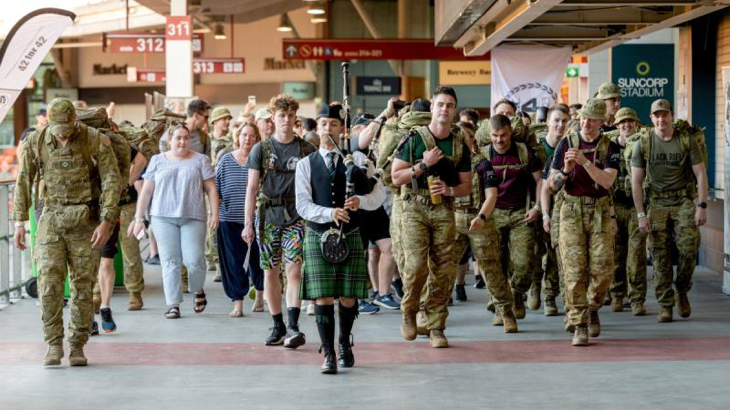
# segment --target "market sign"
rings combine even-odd
[[[245,67],[245,62],[243,58],[194,58],[193,63],[193,72],[196,74],[240,74],[244,73]]]
[[[621,88],[621,106],[633,108],[637,113],[641,121],[647,124],[651,124],[649,113],[651,104],[655,99],[667,99],[674,107],[674,44],[635,44],[615,46],[612,51],[612,81]]]
[[[462,51],[451,47],[436,47],[432,39],[388,39],[366,40],[338,40],[306,39],[283,39],[283,59],[326,60],[484,60],[489,59],[489,54],[476,57],[465,57]]]
[[[360,96],[389,96],[400,95],[401,91],[401,77],[380,77],[358,76],[356,79],[356,94]]]
[[[132,32],[130,33],[113,33],[104,35],[104,48],[109,47],[112,53],[135,53],[139,54],[150,53],[164,53],[166,40],[164,33],[152,33]],[[203,50],[203,36],[194,32],[192,42],[192,48],[194,53],[201,53]]]
[[[315,83],[311,82],[283,82],[283,93],[291,96],[297,100],[310,100],[314,98],[315,94]]]
[[[487,85],[491,84],[491,65],[489,60],[481,60],[477,61],[439,61],[439,84],[444,85]]]

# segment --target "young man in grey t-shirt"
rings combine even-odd
[[[293,130],[299,103],[290,96],[281,94],[271,99],[270,105],[276,130],[271,137],[255,145],[250,153],[247,163],[249,171],[245,210],[245,223],[242,237],[250,246],[256,233],[260,254],[260,263],[265,273],[265,297],[274,322],[272,333],[266,340],[266,345],[283,345],[288,348],[297,348],[305,343],[305,337],[298,326],[301,304],[299,296],[303,258],[303,243],[305,223],[297,213],[295,205],[295,173],[298,161],[315,150],[313,146],[296,136]],[[286,301],[288,318],[288,329],[284,324],[281,309],[281,285],[279,274],[283,256],[287,281]],[[254,208],[257,216],[254,221]]]

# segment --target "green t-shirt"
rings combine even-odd
[[[691,167],[705,161],[694,139],[690,139],[690,160],[682,164],[683,155],[681,144],[676,134],[671,140],[665,141],[652,130],[651,134],[649,162],[648,167],[644,159],[642,148],[642,144],[637,142],[634,146],[631,159],[632,167],[647,169],[647,176],[649,180],[649,189],[653,191],[664,192],[686,189],[689,182],[693,181],[694,177]],[[685,198],[677,197],[675,198],[657,198],[652,202],[660,206],[672,206],[680,204]]]
[[[423,159],[423,154],[427,149],[420,135],[414,135],[409,139],[404,148],[400,153],[398,158],[411,164],[415,164],[419,162]],[[437,169],[447,157],[453,157],[453,133],[444,139],[434,138],[437,146],[443,153],[445,158],[431,168]],[[457,172],[471,172],[471,160],[469,148],[464,142],[463,145],[461,157],[455,167]],[[426,176],[431,173],[428,171],[418,178],[418,182],[419,188],[427,189]]]

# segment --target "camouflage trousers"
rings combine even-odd
[[[142,259],[140,253],[139,242],[136,237],[131,237],[127,235],[128,226],[133,222],[136,208],[136,202],[120,206],[120,232],[119,236],[124,268],[124,283],[128,292],[140,292],[144,289],[143,266]]]
[[[96,225],[90,216],[88,207],[84,205],[63,206],[46,206],[39,221],[33,257],[38,273],[38,288],[45,344],[61,344],[64,336],[63,313],[65,280],[68,271],[71,297],[70,306],[70,317],[68,343],[73,344],[85,344],[88,340],[94,313],[92,301],[92,294],[100,257],[100,250],[91,248],[91,238]]]
[[[455,230],[453,209],[445,205],[432,206],[424,204],[426,200],[419,197],[403,201],[402,221],[408,221],[402,224],[401,240],[405,258],[404,269],[401,273],[404,289],[404,295],[401,301],[401,309],[404,315],[415,316],[418,312],[422,292],[427,293],[422,309],[426,317],[428,330],[444,330],[448,314],[448,303],[456,274],[456,262],[453,257],[453,249]]]
[[[554,201],[551,218],[550,242],[552,246],[552,249],[548,248],[547,254],[548,256],[548,265],[551,259],[555,260],[555,265],[557,270],[559,282],[559,288],[562,293],[565,311],[568,312],[569,308],[565,292],[565,284],[564,271],[560,249],[559,243],[560,225],[560,214],[562,206],[564,202],[564,192],[562,191],[553,197]]]
[[[472,220],[477,217],[477,213],[457,211],[455,217],[456,236],[454,242],[454,261],[458,262],[470,244],[475,259],[481,272],[485,279],[488,291],[495,306],[502,311],[512,309],[513,297],[509,284],[502,272],[498,250],[498,236],[493,216],[488,219],[480,230],[469,232],[469,228]]]
[[[399,272],[404,272],[405,258],[402,241],[402,227],[401,227],[403,211],[403,199],[397,194],[393,195],[392,210],[390,217],[390,223],[391,245],[393,257]]]
[[[632,304],[645,302],[647,290],[646,245],[647,235],[641,232],[638,225],[638,216],[634,207],[615,202],[614,207],[617,217],[618,232],[614,239],[614,261],[613,280],[610,286],[610,293],[612,297],[622,299],[628,295]]]
[[[205,251],[205,258],[208,265],[214,265],[219,262],[218,247],[217,234],[217,230],[214,230],[207,226],[206,234]],[[206,198],[206,209],[210,209],[210,207],[208,202]]]
[[[686,198],[680,205],[672,206],[664,206],[650,205],[648,212],[651,228],[651,237],[653,245],[652,256],[654,272],[653,279],[658,304],[663,307],[673,307],[675,300],[672,285],[673,281],[677,291],[684,294],[692,288],[692,281],[700,239],[699,229],[694,222],[695,206],[692,200]],[[678,256],[676,279],[674,279],[671,252],[672,241],[676,245]]]
[[[543,292],[547,297],[556,298],[560,293],[560,281],[557,263],[557,258],[555,250],[552,246],[550,234],[545,231],[541,224],[535,224],[535,256],[533,260],[533,278],[532,276],[533,285],[541,286]]]
[[[532,225],[525,222],[525,207],[514,210],[495,209],[493,213],[499,240],[499,249],[501,260],[501,268],[504,275],[509,278],[511,287],[516,292],[525,293],[529,290],[532,283],[532,265],[531,260],[534,256],[534,231]]]
[[[566,194],[566,199],[561,208],[560,233],[560,251],[564,270],[565,292],[569,308],[568,319],[573,325],[588,325],[589,311],[598,311],[602,305],[611,280],[613,269],[613,238],[610,225],[608,197],[598,199],[595,204],[581,204],[581,200],[588,197],[573,197]]]

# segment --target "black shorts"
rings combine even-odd
[[[364,246],[367,247],[369,242],[374,243],[381,239],[390,238],[390,220],[383,206],[373,211],[366,211],[362,213],[361,217],[360,232],[363,239]]]
[[[113,259],[118,252],[118,248],[117,246],[120,228],[119,222],[117,222],[108,241],[106,243],[102,248],[101,253],[101,257],[108,259]]]
[[[471,258],[472,260],[472,252],[470,244],[469,244],[465,250],[458,265],[462,265],[468,263]]]

